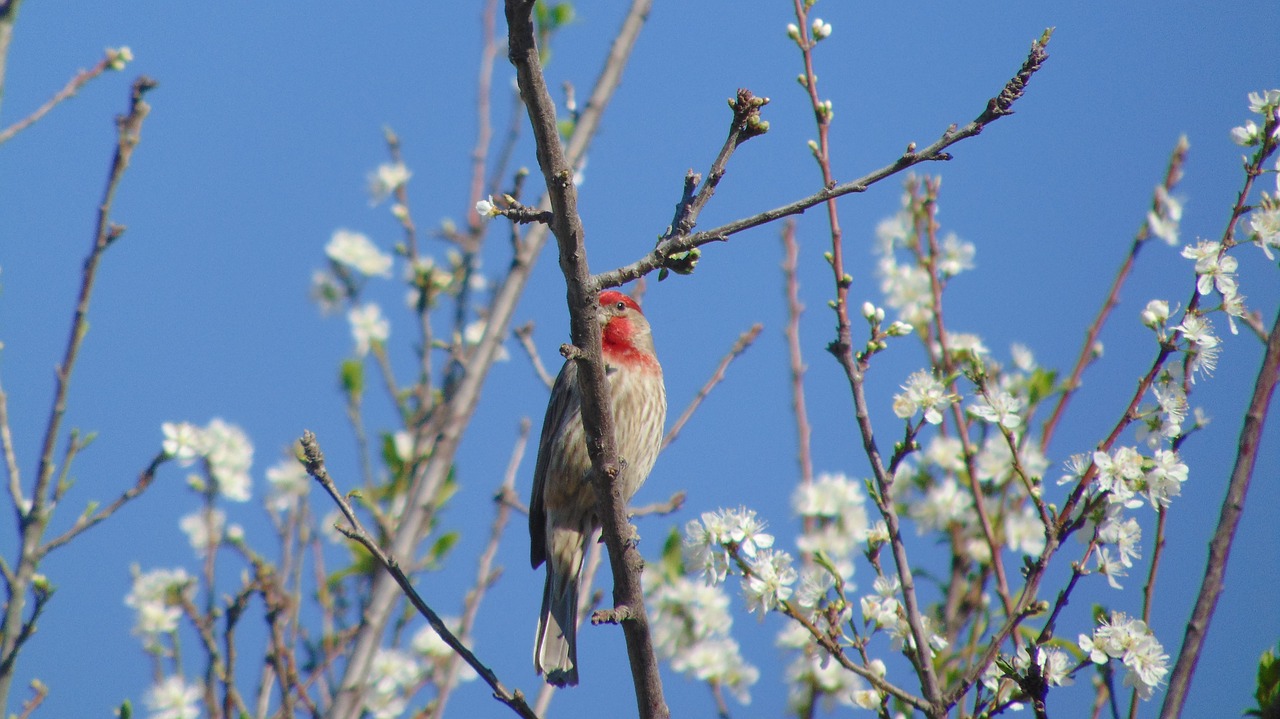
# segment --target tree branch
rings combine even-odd
[[[98,207],[98,217],[92,245],[83,267],[81,284],[63,360],[55,369],[55,394],[46,426],[28,507],[17,507],[20,541],[20,558],[9,591],[9,598],[0,627],[0,655],[4,663],[0,670],[0,706],[6,705],[13,676],[12,670],[23,629],[22,617],[28,589],[32,583],[40,557],[39,545],[52,513],[50,487],[55,471],[54,452],[67,406],[70,379],[83,340],[88,331],[87,316],[97,271],[103,253],[123,232],[124,228],[110,221],[110,214],[117,189],[139,140],[142,123],[151,109],[142,96],[157,83],[142,75],[132,84],[129,112],[116,118],[118,134],[116,147],[103,197]],[[15,8],[15,4],[0,8],[0,43],[7,41],[7,14]]]
[[[640,581],[643,561],[635,545],[627,540],[632,534],[618,480],[620,469],[610,405],[610,392],[601,352],[601,328],[597,318],[597,286],[590,274],[573,177],[573,166],[560,143],[555,108],[542,73],[531,13],[534,3],[530,0],[506,0],[505,9],[509,27],[509,58],[516,69],[518,84],[531,122],[539,164],[547,188],[553,215],[550,226],[558,244],[561,270],[566,278],[572,342],[578,349],[578,374],[582,400],[582,419],[592,462],[597,508],[614,578],[613,607],[628,612],[629,620],[622,623],[633,676],[639,715],[646,718],[670,716],[663,695],[655,651],[648,627]]]
[[[802,214],[807,209],[844,195],[865,192],[870,186],[923,162],[951,160],[945,149],[963,140],[980,134],[987,125],[1004,116],[1012,113],[1011,106],[1022,94],[1028,81],[1042,66],[1048,55],[1045,49],[1052,30],[1047,31],[1033,43],[1030,53],[1019,71],[1006,85],[1000,94],[988,101],[987,108],[974,120],[959,128],[952,124],[936,142],[919,151],[909,150],[893,162],[854,180],[829,186],[818,192],[790,203],[704,231],[676,236],[662,242],[647,255],[628,265],[594,276],[593,280],[601,288],[618,286],[662,267],[669,257],[713,242],[725,240],[730,236],[790,215]]]
[[[754,343],[762,329],[763,324],[757,323],[741,334],[729,351],[721,361],[712,375],[668,431],[662,442],[663,449],[675,441],[683,427],[717,384],[723,380],[728,367],[732,362]]]
[[[448,628],[439,617],[418,594],[395,558],[382,550],[365,529],[353,509],[339,490],[325,468],[323,454],[313,433],[304,430],[301,441],[307,471],[325,490],[340,508],[350,527],[337,527],[340,532],[364,546],[377,561],[384,567],[416,609],[452,650],[462,657],[493,690],[495,698],[508,706],[520,716],[529,719],[539,719],[526,703],[521,692],[508,690],[491,670],[478,659]]]
[[[1209,558],[1195,606],[1186,628],[1183,644],[1172,672],[1161,713],[1161,719],[1174,719],[1181,715],[1188,688],[1197,663],[1217,601],[1223,589],[1225,572],[1232,542],[1242,513],[1272,395],[1280,375],[1280,313],[1278,313],[1269,335],[1267,346],[1241,432],[1235,461],[1215,532],[1209,546]]]
[[[547,240],[547,225],[534,225],[517,248],[506,277],[495,290],[482,337],[468,359],[467,370],[453,390],[418,431],[433,438],[431,457],[415,466],[405,513],[397,527],[391,551],[397,556],[412,556],[434,511],[435,497],[449,474],[464,432],[474,413],[485,382],[503,338],[507,335],[515,307],[525,288],[533,266]],[[363,626],[355,635],[329,716],[333,719],[356,719],[361,713],[361,699],[374,655],[380,646],[382,633],[400,596],[400,589],[388,574],[375,576],[363,616]],[[572,165],[580,161],[599,127],[600,117],[613,96],[647,15],[652,0],[635,0],[616,36],[586,106],[582,109],[567,146],[567,157]],[[545,198],[538,206],[549,206]]]

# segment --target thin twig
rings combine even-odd
[[[1141,248],[1152,235],[1149,221],[1144,220],[1133,240],[1125,259],[1113,280],[1111,287],[1097,315],[1088,330],[1078,357],[1069,377],[1063,384],[1063,389],[1054,408],[1041,430],[1040,447],[1042,452],[1046,450],[1053,434],[1070,399],[1080,386],[1081,376],[1095,354],[1095,347],[1101,331],[1111,312],[1119,303],[1119,296],[1121,289],[1131,272]],[[1161,187],[1170,194],[1181,179],[1189,145],[1186,137],[1182,135],[1171,154]],[[1160,212],[1160,201],[1157,195],[1152,202],[1152,212]]]
[[[534,326],[533,322],[529,321],[513,330],[514,334],[529,358],[535,372],[547,389],[551,389],[554,384],[554,378],[548,371],[540,356],[532,337]]]
[[[79,71],[65,86],[31,114],[6,128],[0,132],[0,145],[6,142],[41,119],[60,103],[74,96],[87,84],[108,70],[123,67],[123,63],[127,61],[120,50],[108,49],[102,59],[91,68]]]
[[[675,422],[662,441],[661,448],[664,449],[676,440],[683,427],[716,385],[722,381],[729,365],[752,345],[761,332],[763,324],[757,323],[742,333],[728,352],[721,360],[715,371]]]
[[[1012,111],[1007,108],[1022,94],[1022,88],[1048,57],[1045,47],[1050,33],[1046,31],[1045,35],[1034,43],[1026,62],[1000,95],[988,102],[988,108],[974,120],[959,128],[953,125],[946,129],[938,140],[921,150],[906,152],[893,162],[854,180],[832,185],[799,200],[707,230],[675,237],[663,242],[642,258],[622,267],[595,275],[592,279],[601,289],[618,286],[662,267],[669,257],[714,242],[722,241],[735,234],[789,216],[803,213],[807,209],[844,195],[864,192],[871,186],[904,170],[925,162],[951,160],[945,149],[963,140],[980,134],[987,125]],[[993,107],[1006,109],[1002,112],[991,111]]]
[[[496,698],[525,719],[538,719],[536,715],[526,703],[520,690],[509,691],[491,670],[480,661],[448,628],[439,617],[417,593],[408,577],[404,574],[395,558],[382,550],[367,532],[352,508],[329,475],[325,467],[323,454],[313,433],[305,431],[301,439],[307,472],[323,487],[340,509],[350,526],[338,528],[340,532],[364,546],[370,553],[390,574],[413,605],[451,649],[464,659],[492,689]]]
[[[41,557],[52,551],[64,545],[88,529],[109,518],[126,504],[147,490],[154,480],[156,472],[161,464],[170,459],[162,450],[140,474],[135,484],[109,505],[91,514],[84,514],[64,533],[42,545],[39,550]]]
[[[630,509],[630,517],[638,517],[654,515],[664,515],[673,513],[679,510],[683,505],[687,498],[687,493],[682,490],[676,492],[667,500],[663,502],[654,503]]]
[[[9,419],[7,411],[7,395],[0,383],[0,442],[2,446],[8,477],[8,490],[14,507],[20,508],[25,506],[26,501],[23,496],[20,472]]]

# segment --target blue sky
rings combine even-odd
[[[340,481],[358,468],[335,377],[352,344],[343,319],[321,317],[306,295],[330,234],[341,226],[365,232],[387,250],[400,236],[385,206],[370,207],[364,177],[386,158],[381,128],[393,127],[403,140],[415,216],[424,227],[467,212],[466,164],[472,143],[479,11],[476,3],[289,4],[90,3],[49,0],[23,6],[11,49],[0,126],[21,119],[109,46],[130,45],[137,59],[124,74],[104,77],[0,149],[0,368],[24,474],[30,477],[114,139],[113,124],[136,72],[161,83],[113,216],[129,230],[103,261],[86,345],[73,381],[68,425],[100,433],[73,470],[78,481],[54,525],[66,527],[86,502],[118,496],[159,449],[161,422],[221,418],[243,426],[256,445],[255,480],[306,427],[318,433]],[[858,176],[976,116],[1021,62],[1032,39],[1054,25],[1051,58],[1010,117],[954,148],[954,161],[924,168],[943,175],[941,224],[977,246],[977,269],[952,283],[948,315],[955,329],[980,333],[1001,360],[1013,341],[1029,345],[1042,365],[1068,368],[1181,133],[1192,142],[1184,184],[1183,239],[1219,237],[1243,175],[1228,131],[1248,118],[1246,93],[1280,86],[1280,5],[1273,3],[927,3],[874,6],[827,0],[816,9],[835,29],[817,51],[820,88],[834,103],[833,164],[840,179]],[[593,270],[609,269],[640,257],[667,225],[686,169],[705,170],[724,137],[727,98],[740,86],[769,97],[770,134],[741,148],[700,223],[706,228],[813,192],[820,179],[804,144],[815,131],[796,77],[800,56],[784,35],[792,4],[775,2],[658,3],[591,153],[580,200]],[[797,472],[788,393],[778,227],[765,227],[708,248],[695,276],[651,284],[646,298],[674,412],[691,398],[741,331],[759,321],[766,329],[661,460],[637,502],[657,501],[682,488],[690,494],[681,514],[640,525],[651,557],[668,528],[713,508],[745,504],[761,511],[782,538],[797,526],[786,510]],[[21,659],[18,687],[37,676],[52,687],[42,716],[101,716],[148,686],[147,662],[130,631],[129,566],[197,566],[176,521],[198,502],[171,466],[148,494],[45,564],[58,593]],[[1280,636],[1280,558],[1272,509],[1280,503],[1280,429],[1268,427],[1250,498],[1186,715],[1233,714],[1250,706],[1256,657]],[[1230,335],[1218,371],[1191,399],[1217,421],[1186,444],[1191,479],[1173,508],[1152,626],[1170,654],[1176,652],[1224,490],[1241,416],[1262,352],[1256,338]],[[443,613],[457,613],[491,517],[491,505],[520,417],[541,418],[546,396],[513,341],[512,360],[497,367],[458,461],[461,491],[443,522],[464,532],[452,565],[431,580],[426,598]],[[1194,281],[1178,250],[1153,243],[1145,252],[1103,339],[1105,360],[1091,371],[1050,451],[1054,466],[1103,437],[1156,349],[1136,316],[1151,297],[1185,303]],[[865,477],[843,375],[823,349],[833,333],[823,219],[814,212],[800,219],[805,344],[815,467]],[[528,660],[542,579],[525,565],[527,544],[518,522],[511,527],[498,560],[507,568],[478,628],[477,649],[509,685],[535,690]],[[583,6],[555,46],[549,85],[589,88],[624,4]],[[871,247],[875,224],[897,208],[901,184],[892,180],[840,202],[854,300],[879,299]],[[622,678],[623,641],[612,629],[586,629],[583,686],[556,698],[557,715],[633,704]],[[515,320],[535,320],[542,358],[552,365],[567,331],[562,281],[553,256],[543,255]],[[786,690],[774,680],[776,616],[759,623],[743,616],[735,630],[749,658],[765,668],[750,714],[780,715]],[[897,434],[890,398],[923,357],[905,346],[880,358],[870,396],[883,437]],[[1242,291],[1269,323],[1277,308],[1275,270],[1255,248],[1240,248]],[[1140,575],[1123,594],[1098,579],[1071,604],[1063,635],[1085,631],[1091,601],[1138,612]],[[393,355],[408,379],[411,329],[398,284],[371,288],[391,314]],[[712,712],[706,689],[672,675],[667,696],[677,715]],[[506,712],[476,683],[454,698],[454,711],[496,717]],[[259,506],[228,508],[252,539],[270,537]],[[0,523],[0,552],[14,556],[12,521]],[[389,426],[389,406],[369,406],[369,426]],[[1079,687],[1050,697],[1062,707],[1086,700]],[[505,88],[514,75],[500,54],[493,84]],[[500,94],[494,122],[505,128],[510,102]],[[499,272],[507,256],[496,250],[484,269]],[[517,486],[527,494],[530,456]],[[535,162],[526,141],[516,162]]]

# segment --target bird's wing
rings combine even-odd
[[[531,540],[530,555],[532,568],[536,568],[546,560],[546,511],[544,499],[546,478],[555,436],[569,414],[578,410],[579,405],[577,387],[577,366],[575,361],[566,361],[559,373],[554,384],[542,427],[533,479],[533,486],[529,508],[529,527]]]

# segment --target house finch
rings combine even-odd
[[[534,657],[535,668],[551,685],[577,685],[576,630],[580,575],[588,541],[601,524],[595,512],[595,492],[590,481],[591,467],[581,416],[581,398],[576,361],[566,361],[555,382],[542,429],[529,508],[532,568],[548,562]],[[650,326],[634,300],[621,292],[609,290],[599,294],[603,357],[611,390],[611,407],[622,470],[618,478],[624,500],[628,502],[652,469],[659,452],[665,420],[666,402],[662,371],[654,351]]]

